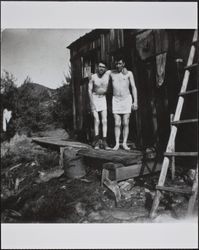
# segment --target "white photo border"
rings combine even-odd
[[[61,28],[71,29],[80,28],[145,28],[190,29],[197,29],[197,2],[30,2],[26,1],[18,2],[9,2],[1,1],[1,29],[16,28],[56,29]],[[32,224],[1,224],[2,249],[42,249],[46,248],[53,249],[73,249],[77,248],[86,249],[92,248],[99,249],[106,249],[113,248],[117,249],[134,248],[198,248],[198,221],[194,218],[177,223],[137,224]]]

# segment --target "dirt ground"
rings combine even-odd
[[[59,168],[59,154],[58,152],[43,148],[31,142],[31,139],[25,136],[16,136],[11,141],[2,143],[1,152],[1,223],[102,223],[161,222],[178,221],[185,217],[188,200],[187,196],[172,194],[165,194],[161,201],[158,212],[158,216],[154,220],[149,219],[149,213],[152,203],[158,178],[157,174],[152,177],[148,176],[141,178],[136,178],[119,183],[120,188],[122,195],[122,202],[116,207],[114,196],[107,188],[100,185],[101,175],[101,170],[96,168],[87,166],[86,171],[86,175],[79,179],[72,179],[68,178],[64,170]],[[175,181],[176,184],[186,187],[191,185],[191,174],[184,176],[178,176]],[[198,204],[196,204],[195,214],[197,217]]]

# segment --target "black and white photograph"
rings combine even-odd
[[[170,223],[170,225],[187,221],[197,223],[198,217],[198,30],[193,28],[162,28],[124,27],[96,28],[85,28],[6,28],[1,30],[1,223],[11,225],[25,224],[70,225],[80,225],[84,226],[93,224],[104,225],[125,224],[142,225]]]

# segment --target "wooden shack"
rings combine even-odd
[[[70,49],[72,73],[73,103],[73,117],[74,127],[80,136],[79,139],[85,142],[91,142],[93,134],[93,120],[90,110],[90,106],[88,94],[88,72],[95,73],[98,61],[102,59],[106,61],[109,69],[114,68],[114,60],[115,56],[122,55],[125,59],[127,69],[133,72],[138,93],[138,103],[139,107],[138,111],[131,114],[130,125],[129,142],[134,142],[138,148],[145,149],[149,147],[157,147],[159,152],[164,152],[167,143],[170,130],[170,115],[174,113],[179,92],[184,72],[184,66],[186,65],[191,45],[194,30],[167,30],[163,29],[159,30],[153,29],[149,30],[139,29],[96,29],[88,33],[71,44],[66,48]],[[183,128],[179,130],[180,137],[179,146],[185,145],[183,151],[186,151],[186,147],[194,151],[197,146],[197,127],[192,127],[185,130]],[[196,118],[197,114],[197,96],[195,95],[186,101],[184,112],[181,116],[188,116],[188,118]],[[114,122],[111,110],[111,96],[107,96],[108,104],[108,138],[110,144],[114,144],[114,134],[113,130]],[[189,88],[196,88],[197,80],[197,74],[193,73],[190,80]]]

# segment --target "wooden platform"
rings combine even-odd
[[[78,148],[81,149],[89,148],[92,147],[88,145],[80,142],[68,140],[65,140],[61,138],[55,137],[35,137],[37,138],[32,138],[32,141],[37,143],[43,146],[51,146],[59,148],[68,147]]]
[[[135,150],[126,151],[124,150],[116,150],[118,151],[110,150],[101,150],[103,149],[96,150],[92,148],[87,148],[89,149],[82,149],[78,151],[78,155],[80,155],[89,158],[101,160],[105,162],[110,162],[121,163],[124,165],[129,165],[137,163],[142,161],[143,157],[143,153],[141,151]]]

